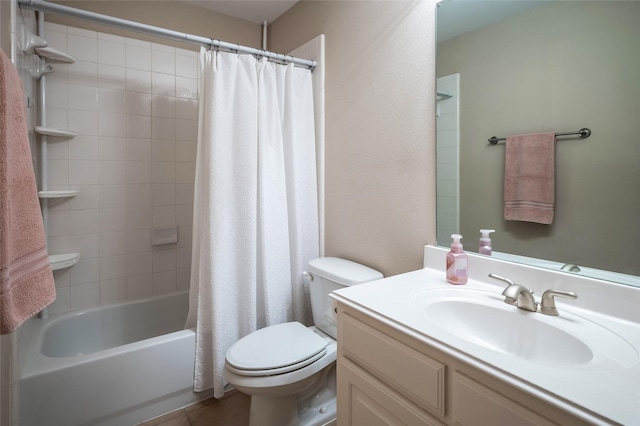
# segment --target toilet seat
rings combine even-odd
[[[263,328],[242,338],[229,349],[226,356],[226,368],[233,373],[244,376],[265,376],[282,374],[299,369],[311,364],[324,356],[329,342],[322,337],[298,322],[290,322]]]

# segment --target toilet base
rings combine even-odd
[[[250,421],[249,426],[299,426],[296,396],[271,397],[262,395],[253,395],[251,399],[250,412]]]

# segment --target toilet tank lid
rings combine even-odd
[[[309,263],[309,272],[346,286],[368,282],[383,278],[382,273],[366,266],[345,259],[333,257],[324,257],[311,260]]]

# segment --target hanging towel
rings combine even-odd
[[[533,222],[544,224],[552,224],[554,215],[555,183],[554,179],[555,163],[555,133],[541,133],[506,137],[505,160],[504,193],[504,220],[511,220]]]
[[[27,130],[23,86],[16,69],[4,52],[0,48],[0,334],[11,333],[27,319],[41,310],[55,299],[55,286],[51,269],[49,263],[42,217],[40,210]]]

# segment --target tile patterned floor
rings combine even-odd
[[[219,400],[211,398],[179,410],[177,410],[157,418],[141,423],[137,426],[248,426],[249,422],[249,417],[250,397],[237,391],[232,391]]]

